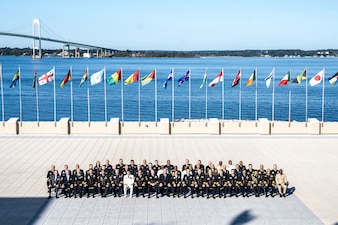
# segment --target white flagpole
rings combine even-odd
[[[255,77],[256,75],[255,79],[256,81],[255,86],[256,84],[255,91],[255,119],[257,122],[258,118],[258,77],[257,66],[255,69]]]
[[[21,79],[21,72],[20,65],[18,69],[19,71],[19,103],[20,119],[20,126],[22,126],[22,94]]]
[[[155,96],[155,122],[157,123],[158,112],[157,111],[157,99],[158,101],[157,96],[157,71],[155,67],[155,81],[154,79],[155,85],[155,90],[154,88]]]
[[[141,81],[140,77],[141,73],[140,72],[140,68],[138,68],[139,73],[138,82],[138,117],[139,125],[141,121],[140,120],[141,117],[140,112],[140,81]]]
[[[124,84],[123,77],[123,71],[121,67],[121,119],[123,123],[124,121],[124,93],[123,82]]]
[[[53,67],[54,75],[53,83],[54,87],[54,124],[56,127],[56,83],[55,79],[56,81],[56,76],[55,67]]]
[[[308,120],[308,80],[307,76],[308,78],[308,72],[306,67],[306,98],[305,96],[306,100],[305,98],[306,104],[305,121],[307,124]]]
[[[107,104],[106,89],[106,66],[104,66],[104,82],[103,80],[104,84],[104,104],[105,120],[105,126],[107,126]]]
[[[87,68],[87,103],[88,119],[88,123],[90,127],[90,83],[89,79],[90,79],[88,66]]]
[[[239,79],[240,84],[239,99],[239,120],[241,120],[241,96],[242,98],[241,89],[242,75],[241,67],[240,69],[240,81]]]
[[[188,106],[189,110],[188,114],[189,118],[189,122],[191,119],[191,70],[189,67],[189,79],[188,94],[188,100],[189,108]]]
[[[1,100],[2,106],[1,104],[2,110],[2,120],[3,126],[5,126],[4,115],[4,98],[3,85],[2,70],[2,64],[0,64],[0,80],[1,84],[0,82],[1,88]]]
[[[172,121],[174,124],[174,118],[175,114],[174,107],[174,96],[175,98],[174,93],[174,68],[172,68]]]
[[[207,80],[208,76],[208,70],[206,67],[206,73],[205,88],[205,96],[206,100],[205,105],[205,119],[209,118],[208,117],[208,90],[207,88],[208,84]]]
[[[39,127],[39,101],[38,88],[39,84],[38,86],[38,77],[36,77],[37,73],[36,75],[36,69],[34,73],[34,75],[36,79],[35,80],[36,99],[36,111],[37,123]]]
[[[222,120],[224,120],[225,109],[225,105],[224,100],[225,102],[224,95],[224,85],[225,81],[224,83],[225,78],[224,75],[225,77],[224,72],[224,68],[222,68]]]
[[[275,68],[273,68],[272,83],[273,87],[272,85],[272,121],[274,121],[274,103],[275,87]]]
[[[288,112],[289,110],[288,115],[288,121],[291,122],[291,86],[292,88],[291,83],[291,79],[290,79],[289,84],[289,89],[288,98],[289,96],[288,100],[289,104],[288,105]],[[290,70],[290,78],[291,78],[291,68]]]
[[[74,109],[73,103],[73,91],[72,82],[73,78],[72,75],[73,77],[72,73],[73,75],[72,70],[72,66],[70,66],[70,74],[71,78],[70,83],[70,92],[71,96],[70,94],[71,108],[71,122],[73,126],[73,123],[74,112],[73,107]]]
[[[324,121],[324,105],[325,107],[324,102],[325,104],[324,99],[325,95],[324,97],[325,83],[325,69],[323,69],[322,85],[322,124]]]

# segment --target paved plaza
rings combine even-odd
[[[57,135],[25,135],[13,136],[1,135],[0,140],[0,224],[231,224],[327,224],[334,225],[338,224],[338,180],[337,171],[338,153],[336,145],[338,136],[321,136],[299,135],[270,136],[250,135],[231,136],[187,135],[182,136],[138,135],[134,136],[88,135],[69,136]],[[261,164],[270,169],[274,163],[284,170],[289,180],[289,195],[285,198],[260,197],[215,199],[197,198],[141,198],[115,198],[111,196],[104,198],[71,198],[47,199],[46,174],[51,164],[55,164],[57,169],[62,170],[64,164],[68,164],[71,170],[77,162],[83,169],[87,169],[88,165],[100,160],[103,164],[106,158],[115,164],[121,157],[127,164],[131,158],[138,164],[144,159],[152,162],[157,158],[162,165],[168,159],[180,168],[187,157],[193,165],[200,159],[205,166],[209,160],[216,164],[220,160],[226,163],[230,159],[235,163],[241,160],[246,164],[252,163],[256,169]]]

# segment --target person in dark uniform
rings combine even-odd
[[[165,167],[164,169],[163,167],[163,172],[159,177],[159,183],[158,187],[159,189],[159,194],[160,192],[162,196],[167,195],[169,198],[170,194],[171,185],[170,181],[171,181],[170,175]]]
[[[175,166],[171,173],[171,182],[170,180],[171,186],[171,191],[173,194],[174,199],[176,195],[179,197],[180,197],[180,193],[181,177],[181,171],[179,171],[177,166]]]
[[[158,171],[159,170],[161,169],[161,165],[160,167],[158,160],[155,160],[153,166],[152,164],[152,168],[155,172],[156,175]]]
[[[210,170],[209,168],[208,173],[205,177],[205,191],[208,199],[209,198],[210,198],[209,194],[211,190],[212,194],[212,197],[215,198],[216,185],[215,176],[213,174],[211,168]]]
[[[190,187],[191,194],[191,198],[193,198],[194,189],[193,180],[194,179],[192,174],[190,170],[191,169],[186,169],[186,170],[182,178],[182,185],[184,197],[185,199],[187,196],[188,190]]]
[[[172,165],[170,160],[167,160],[166,165],[164,165],[164,168],[166,168],[168,172],[168,173],[172,173],[170,172],[174,169],[174,165]]]
[[[94,172],[93,169],[89,169],[88,173],[86,175],[85,179],[85,183],[84,187],[85,191],[87,194],[87,199],[90,195],[90,190],[92,190],[93,198],[95,197],[95,193],[97,192],[97,177]]]
[[[78,173],[80,173],[84,178],[84,171],[81,169],[80,168],[79,164],[77,164],[76,163],[75,168],[73,171],[73,176],[74,176]]]
[[[93,164],[89,164],[87,171],[86,169],[85,178],[89,173],[89,171],[94,169],[93,166]]]
[[[94,167],[94,173],[96,176],[97,177],[98,177],[102,169],[100,162],[101,161],[97,161]]]
[[[204,166],[201,161],[202,160],[198,160],[196,165],[194,166],[194,170],[197,174],[198,169],[202,169],[201,170],[204,175],[205,170]]]
[[[274,197],[274,191],[275,181],[275,177],[272,173],[271,175],[270,169],[268,169],[267,168],[266,173],[264,176],[263,181],[265,189],[264,192],[265,190],[265,196],[268,197],[268,193],[270,192],[271,197]]]
[[[200,166],[195,167],[200,169],[197,169],[197,173],[195,174],[194,179],[195,190],[197,197],[201,196],[204,197],[204,190],[205,186],[204,181],[205,183],[205,176],[203,172],[202,174],[202,170],[198,167]]]
[[[147,180],[145,175],[143,175],[142,170],[139,170],[137,174],[134,179],[134,192],[136,193],[136,197],[137,197],[139,196],[140,188],[142,192],[142,196],[145,197],[146,186]]]
[[[123,158],[119,159],[119,163],[117,164],[116,165],[116,169],[118,169],[119,170],[119,174],[122,175],[123,175],[125,168],[125,164],[123,163],[123,159],[121,159]]]
[[[229,182],[228,186],[229,188],[228,190],[230,194],[230,198],[231,197],[234,195],[236,195],[237,198],[238,190],[238,182],[237,184],[238,179],[237,175],[235,173],[235,169],[232,169],[230,174],[228,178]]]
[[[47,173],[47,185],[49,196],[48,198],[51,198],[51,193],[53,188],[56,194],[56,198],[58,198],[58,192],[60,188],[61,178],[59,175],[57,170],[55,170],[55,166],[53,165],[52,165],[50,170]]]
[[[72,174],[71,176],[70,170],[65,170],[65,174],[62,178],[61,176],[62,180],[61,185],[62,191],[65,195],[66,199],[68,197],[71,197],[72,192],[73,194],[74,185],[73,187],[74,181]]]
[[[100,191],[101,197],[106,197],[107,195],[107,194],[109,187],[110,183],[109,182],[109,178],[107,174],[105,172],[103,168],[98,178],[98,187]]]
[[[73,177],[74,193],[74,197],[77,198],[77,193],[79,193],[81,199],[82,197],[84,186],[84,176],[83,171],[81,171],[79,167],[78,167],[74,173],[73,171]]]
[[[223,184],[224,198],[226,198],[228,193],[230,193],[230,189],[231,190],[229,178],[230,174],[228,170],[226,169],[224,170],[223,171],[223,179],[222,177],[223,181],[222,179]]]
[[[137,174],[137,170],[138,172],[137,167],[137,166],[134,161],[135,160],[130,160],[130,164],[128,166],[129,171],[130,169],[131,175],[132,173],[135,177]]]
[[[260,167],[258,171],[258,175],[260,176],[260,182],[261,180],[259,188],[260,193],[264,193],[265,187],[264,183],[263,180],[264,182],[264,177],[266,173],[266,169],[265,171],[264,166],[263,164],[260,164]]]
[[[192,172],[193,172],[193,168],[189,161],[189,159],[187,159],[186,158],[185,163],[186,164],[182,165],[182,171],[186,171],[184,170],[188,169]]]
[[[246,169],[243,169],[239,177],[240,177],[241,182],[240,183],[240,190],[242,194],[243,197],[249,197],[249,193],[250,183],[251,177],[247,174]]]
[[[148,178],[148,199],[149,197],[150,199],[151,191],[155,191],[156,193],[156,197],[158,197],[158,177],[156,173],[155,174],[155,170],[151,170],[151,174]]]
[[[68,171],[68,172],[71,176],[71,170],[69,170],[68,165],[64,165],[64,169],[62,170],[60,175],[62,176],[60,177],[64,177],[66,175],[66,171]]]
[[[111,175],[112,171],[113,167],[112,169],[112,165],[111,165],[109,160],[107,159],[106,159],[105,163],[104,167],[105,165],[105,172],[109,177]]]
[[[112,191],[114,195],[114,197],[118,196],[119,197],[121,196],[123,187],[123,179],[122,175],[119,174],[119,170],[117,169],[115,169],[115,171],[111,176],[111,183]]]
[[[255,196],[258,197],[259,197],[261,188],[261,179],[260,175],[259,175],[257,170],[256,169],[252,175],[252,186],[254,193]]]
[[[222,192],[224,197],[226,194],[226,190],[225,186],[227,185],[226,182],[227,181],[226,174],[225,174],[223,169],[219,171],[219,173],[216,178],[217,182],[216,191],[219,195],[219,198],[223,197],[222,196]]]

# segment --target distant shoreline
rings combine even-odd
[[[164,58],[199,58],[222,57],[263,57],[268,58],[272,57],[293,58],[312,57],[321,58],[326,58],[338,57],[338,49],[329,49],[311,50],[289,49],[278,49],[274,50],[218,50],[184,51],[173,51],[151,50],[125,50],[117,51],[112,53],[108,56],[102,56],[105,58]],[[16,48],[2,47],[0,50],[0,56],[32,56],[32,48]],[[62,49],[42,49],[42,53],[43,57],[61,57]],[[82,58],[84,53],[87,53],[87,50],[83,49],[77,49],[80,53],[80,57]],[[71,49],[69,53],[69,57],[74,57],[74,49]],[[95,58],[97,50],[89,50]],[[68,51],[67,54],[68,57]]]

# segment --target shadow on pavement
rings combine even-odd
[[[230,225],[243,225],[255,219],[257,217],[253,215],[252,214],[250,210],[246,210],[244,211],[235,217],[230,223]]]
[[[33,224],[46,208],[50,200],[43,198],[0,198],[0,224]]]

